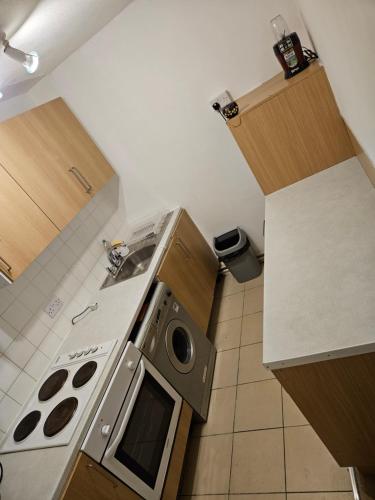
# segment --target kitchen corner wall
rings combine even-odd
[[[121,177],[129,220],[144,216],[153,211],[178,205],[186,208],[211,244],[212,237],[239,225],[248,232],[259,252],[263,252],[264,197],[253,175],[221,117],[211,109],[209,101],[227,88],[235,99],[282,70],[272,51],[274,41],[269,19],[280,13],[284,15],[291,29],[296,30],[305,44],[309,44],[306,32],[293,0],[189,0],[137,0],[129,4],[123,11],[51,73],[32,88],[29,95],[36,105],[59,95],[63,97],[105,154]]]
[[[114,176],[111,180],[80,212],[49,246],[13,284],[0,289],[0,440],[7,430],[25,402],[28,398],[72,327],[71,320],[73,316],[83,310],[89,302],[91,295],[97,291],[105,276],[105,253],[101,243],[102,239],[113,239],[121,226],[123,236],[125,215],[123,203],[119,201],[119,186],[118,177]],[[47,304],[56,296],[63,300],[64,305],[55,318],[51,319],[44,310]]]
[[[295,0],[300,8],[305,22],[328,76],[341,112],[346,122],[365,152],[375,165],[375,68],[374,59],[375,31],[374,27],[375,17],[375,0]]]

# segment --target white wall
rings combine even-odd
[[[208,238],[239,225],[249,232],[259,251],[263,249],[262,225],[264,214],[264,197],[225,124],[209,107],[208,100],[226,88],[237,98],[281,70],[272,52],[273,39],[268,20],[282,12],[291,27],[304,36],[305,32],[292,0],[157,0],[135,0],[111,22],[31,90],[30,95],[37,104],[57,95],[63,96],[117,170],[122,180],[127,211],[130,220],[145,215],[156,208],[179,205],[186,207]]]
[[[343,117],[370,158],[375,162],[375,60],[374,56],[375,38],[375,0],[297,0],[305,21],[320,57],[325,67]]]
[[[16,97],[0,102],[0,122],[8,119],[29,109],[33,106],[33,101],[28,94],[23,94]]]

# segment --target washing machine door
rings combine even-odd
[[[194,339],[187,325],[178,319],[174,319],[167,325],[165,337],[166,348],[169,359],[175,369],[181,373],[189,373],[194,367],[196,356],[196,351]]]

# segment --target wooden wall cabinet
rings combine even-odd
[[[4,122],[0,123],[0,207],[1,211],[0,230],[0,271],[13,281],[18,277],[90,200],[95,193],[115,174],[112,168],[62,99],[58,98]]]
[[[100,465],[83,453],[79,453],[78,457],[60,499],[62,500],[141,500],[140,496],[119,480]],[[162,495],[162,500],[175,500],[177,496],[180,479],[185,453],[192,415],[192,408],[185,402],[183,402],[167,474]]]
[[[315,62],[307,69],[287,81],[281,73],[246,95],[237,100],[240,110],[239,115],[226,122],[264,193],[269,194],[347,159],[355,154],[344,122],[340,114],[324,68]]]
[[[12,280],[16,279],[29,264],[33,260],[37,257],[50,242],[59,234],[58,230],[41,210],[30,198],[24,191],[8,174],[0,165],[0,272],[4,274]]]
[[[62,230],[91,198],[110,178],[114,173],[111,167],[62,99],[58,98],[4,122],[0,123],[0,163],[13,178],[59,229]]]
[[[177,298],[185,307],[198,326],[206,333],[210,316],[218,268],[218,262],[211,249],[185,210],[181,214],[165,255],[157,274],[158,279],[168,284]]]

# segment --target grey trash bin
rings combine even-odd
[[[249,239],[246,233],[241,228],[237,228],[214,238],[214,250],[220,261],[224,262],[227,267],[237,281],[242,283],[255,278],[261,274],[261,267],[253,250],[251,247]]]

